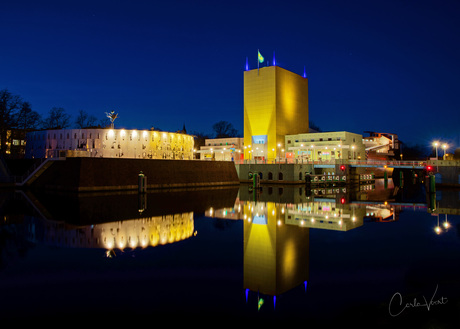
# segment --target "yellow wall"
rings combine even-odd
[[[285,223],[285,205],[271,202],[247,202],[244,207],[244,287],[253,291],[275,296],[290,290],[308,280],[309,272],[309,229]],[[265,223],[263,220],[255,221],[256,216],[265,218]]]
[[[244,72],[244,146],[252,145],[252,136],[263,135],[267,135],[267,143],[264,155],[266,159],[272,159],[276,156],[276,152],[280,149],[284,148],[284,136],[287,134],[307,133],[309,125],[308,120],[308,80],[296,74],[276,66],[271,66]],[[249,156],[248,147],[245,151],[245,159],[254,158]],[[279,142],[282,146],[280,148],[276,147]]]

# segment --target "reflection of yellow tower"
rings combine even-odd
[[[285,224],[285,214],[284,205],[267,202],[247,202],[244,207],[244,284],[247,289],[271,296],[276,296],[296,287],[308,280],[309,250],[309,229]]]
[[[308,133],[309,122],[308,115],[308,79],[277,66],[270,66],[244,72],[244,133],[245,159],[271,159],[282,155],[281,149],[285,148],[284,143],[284,136],[290,134]]]

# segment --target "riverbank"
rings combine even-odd
[[[68,158],[58,161],[54,161],[37,177],[30,184],[26,184],[21,188],[74,191],[78,192],[114,190],[139,190],[139,175],[143,174],[145,178],[145,185],[147,189],[181,188],[226,186],[239,185],[239,179],[233,162],[216,161],[174,160],[128,159],[100,158]]]

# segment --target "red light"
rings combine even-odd
[[[341,198],[341,204],[345,204],[345,198]]]
[[[340,168],[342,171],[345,170],[345,166],[343,165],[341,165]]]
[[[431,171],[432,169],[432,167],[431,166],[427,166],[427,170]]]

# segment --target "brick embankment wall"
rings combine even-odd
[[[139,173],[142,172],[147,178],[147,188],[167,188],[224,186],[239,185],[239,180],[233,162],[212,161],[164,160],[124,159],[100,158],[68,158],[64,161],[57,161],[40,176],[33,184],[33,188],[42,188],[62,190],[83,191],[112,190],[129,190],[138,189]]]
[[[41,209],[46,209],[47,219],[80,225],[84,225],[127,220],[192,212],[196,214],[202,214],[211,207],[215,209],[234,207],[239,190],[239,186],[228,187],[214,187],[162,189],[150,190],[142,194],[135,191],[101,191],[78,193],[46,190],[32,192],[35,205]]]

